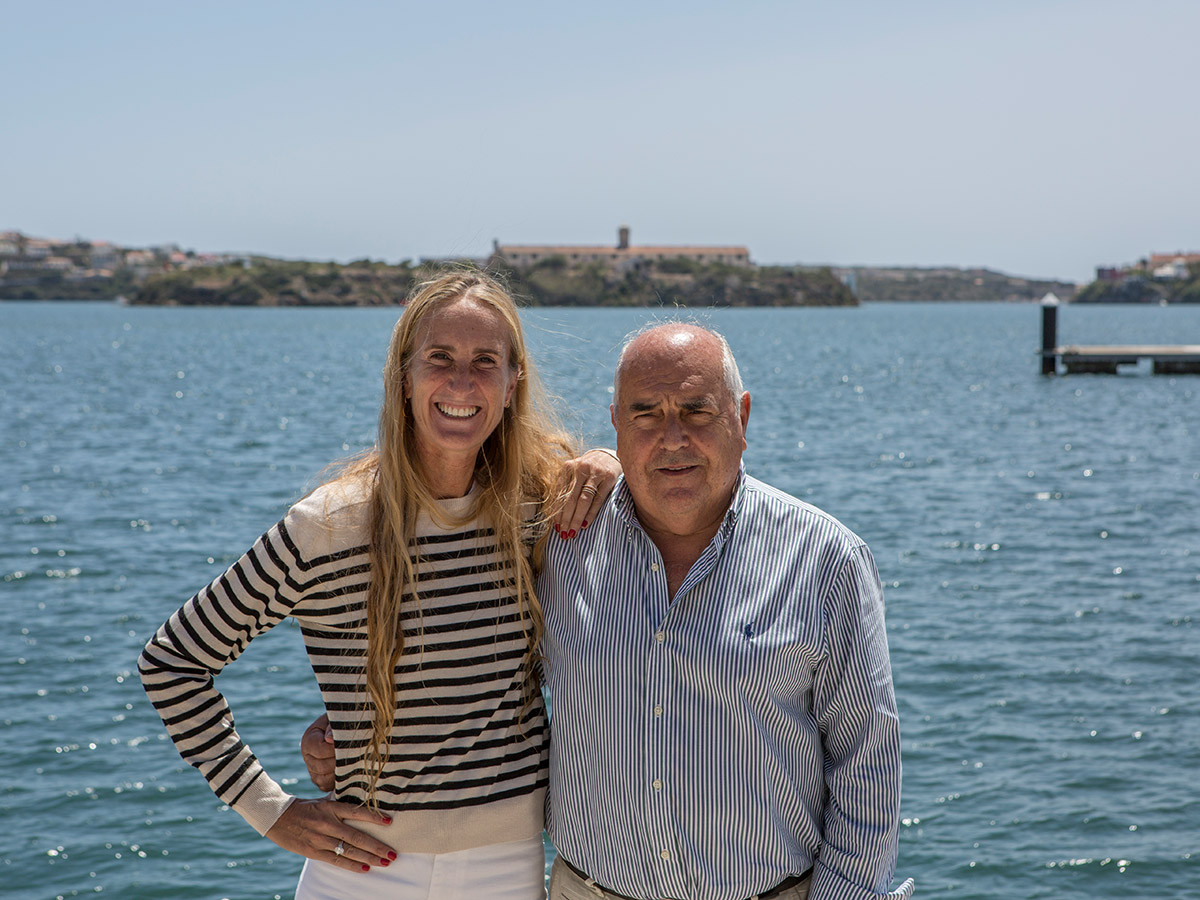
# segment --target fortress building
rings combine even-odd
[[[618,230],[618,240],[616,246],[586,245],[535,245],[494,243],[494,254],[513,267],[524,268],[552,258],[561,258],[569,265],[580,265],[599,261],[614,270],[625,271],[637,267],[640,263],[681,258],[703,263],[721,263],[738,266],[751,266],[748,248],[741,246],[631,245],[629,241],[630,228],[623,225]]]

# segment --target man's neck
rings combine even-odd
[[[723,516],[715,522],[703,529],[682,534],[649,527],[643,524],[643,528],[662,556],[666,571],[669,597],[672,601],[691,568],[699,558],[719,529],[723,520]]]

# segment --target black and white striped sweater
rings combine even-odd
[[[387,765],[376,787],[381,809],[393,815],[393,826],[365,828],[399,849],[414,852],[444,852],[540,835],[547,773],[547,722],[541,699],[523,711],[521,659],[527,647],[513,589],[502,585],[511,565],[499,552],[489,523],[477,519],[447,531],[422,514],[417,527],[419,609],[410,599],[403,608],[405,648],[396,668],[397,703]],[[364,490],[335,483],[321,488],[297,504],[233,566],[174,613],[147,644],[138,663],[144,686],[183,758],[204,775],[217,795],[264,835],[293,799],[264,769],[236,732],[230,711],[212,679],[259,634],[290,616],[298,620],[335,734],[337,800],[365,803],[367,783],[362,764],[371,733],[365,690],[368,503]],[[451,517],[468,512],[474,497],[441,501]]]

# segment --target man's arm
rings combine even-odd
[[[332,729],[327,714],[323,713],[310,724],[303,734],[300,744],[301,752],[310,777],[315,786],[324,791],[332,791],[335,783],[335,753]]]
[[[814,871],[810,900],[902,900],[912,895],[913,885],[909,879],[894,891],[889,891],[897,860],[901,767],[901,746],[885,629],[882,589],[873,560],[864,545],[851,553],[833,584],[826,606],[826,656],[814,682],[814,711],[821,729],[828,797],[824,815],[823,837]]]

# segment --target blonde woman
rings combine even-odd
[[[543,895],[542,819],[547,773],[547,724],[533,657],[543,624],[534,590],[533,545],[552,525],[564,537],[587,525],[620,472],[613,457],[597,450],[569,463],[570,445],[546,412],[512,299],[497,283],[478,273],[453,273],[419,287],[393,332],[384,373],[384,395],[377,446],[297,504],[231,568],[177,611],[148,642],[139,662],[143,683],[183,758],[203,773],[216,793],[264,836],[308,858],[296,894],[299,899],[457,897],[531,898]],[[213,678],[257,635],[290,616],[298,620],[327,711],[335,746],[336,782],[333,798],[297,799],[269,776],[238,734]]]

